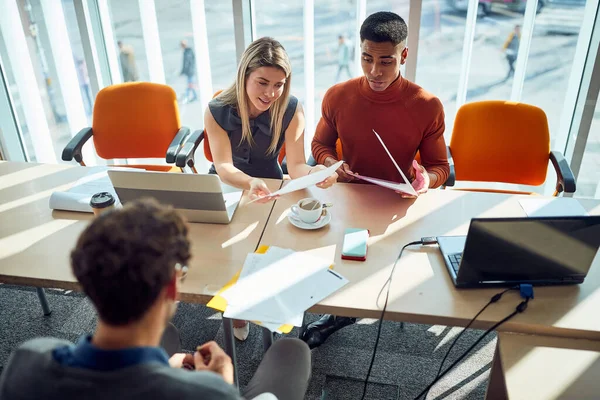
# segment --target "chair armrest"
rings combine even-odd
[[[185,143],[179,150],[176,157],[176,166],[182,168],[188,166],[193,168],[195,163],[194,160],[194,155],[197,148],[204,138],[204,131],[198,130],[190,135],[188,139]]]
[[[166,157],[166,162],[170,164],[175,163],[178,151],[182,147],[190,133],[190,129],[186,127],[181,127],[178,132],[169,146],[167,150]]]
[[[74,159],[79,163],[83,165],[82,150],[83,145],[93,136],[93,132],[91,127],[87,127],[79,131],[69,142],[63,150],[61,157],[63,161],[70,161]]]
[[[559,193],[563,192],[570,193],[574,193],[576,190],[576,184],[574,176],[571,170],[569,165],[564,157],[560,152],[556,151],[550,151],[550,159],[555,170],[557,175],[556,192]]]
[[[454,186],[455,184],[455,168],[453,158],[451,152],[450,146],[447,146],[447,156],[450,170],[449,171],[449,175],[446,181],[443,185],[443,187],[450,186]]]

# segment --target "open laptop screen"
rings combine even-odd
[[[472,219],[463,254],[459,277],[460,281],[549,281],[580,280],[585,277],[600,246],[600,216],[584,217],[507,218],[501,219]]]

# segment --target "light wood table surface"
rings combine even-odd
[[[64,165],[9,162],[0,162],[0,282],[14,284],[80,290],[70,268],[69,256],[80,234],[93,218],[93,214],[58,211],[49,210],[49,197],[55,190],[65,190],[90,171],[85,167]],[[189,223],[192,252],[188,275],[181,291],[182,301],[206,303],[242,266],[247,254],[255,251],[273,206],[273,202],[268,204],[248,203],[248,198],[244,196],[230,225]],[[282,182],[278,180],[265,180],[272,191],[277,190]]]
[[[545,400],[598,399],[600,395],[600,341],[547,337],[508,333],[499,333],[496,351],[486,398],[490,400],[497,399],[508,399],[515,400],[528,399]]]
[[[403,199],[393,191],[372,185],[350,184],[337,184],[326,190],[313,188],[288,194],[277,200],[260,245],[271,245],[303,251],[326,258],[335,264],[335,269],[350,280],[349,284],[312,308],[312,312],[379,319],[385,296],[377,297],[402,246],[426,236],[463,235],[467,233],[470,219],[474,217],[518,217],[526,215],[517,200],[522,196],[452,190],[432,190],[416,199]],[[416,246],[406,250],[396,269],[385,319],[430,324],[465,326],[499,289],[455,289],[437,246]],[[600,308],[600,257],[597,257],[584,284],[558,287],[535,287],[535,300],[530,302],[527,311],[502,326],[499,330],[600,340],[600,318],[594,318]],[[319,230],[302,230],[292,225],[286,217],[291,206],[305,197],[314,197],[333,203],[331,224]],[[371,234],[366,262],[342,260],[340,256],[345,228],[368,228]],[[489,307],[474,324],[474,328],[488,328],[511,313],[521,300],[518,292],[504,294],[501,301]],[[600,215],[600,201],[580,201],[591,214]]]

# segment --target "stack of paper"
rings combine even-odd
[[[246,259],[236,284],[218,294],[228,302],[224,314],[226,318],[254,321],[272,331],[279,331],[280,326],[287,325],[301,326],[304,312],[313,305],[324,299],[348,283],[347,279],[330,269],[330,261],[312,256],[302,252],[274,247],[270,247],[266,253],[262,254],[250,253]]]
[[[78,180],[69,190],[61,192],[53,192],[50,198],[49,205],[51,209],[93,213],[92,209],[89,204],[92,196],[97,193],[102,192],[108,192],[112,194],[118,204],[119,201],[112,184],[108,176],[106,167],[95,167],[90,169],[90,174]]]

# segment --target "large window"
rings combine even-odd
[[[117,51],[121,70],[121,80],[125,82],[134,81],[149,81],[150,77],[142,26],[139,4],[137,0],[126,1],[116,0],[110,0],[110,17],[114,33],[115,43],[106,43],[109,51]]]
[[[231,1],[205,1],[206,13],[206,23],[208,34],[208,42],[210,57],[210,66],[214,92],[225,89],[234,82],[237,69],[236,52],[234,36],[233,8]]]
[[[430,2],[423,2],[422,7],[416,77],[416,83],[435,95],[441,100],[444,106],[446,121],[446,131],[445,136],[448,142],[449,140],[456,111],[456,97],[461,68],[461,61],[465,29],[466,14],[465,1],[458,4],[443,0],[435,0]],[[409,47],[409,58],[411,53]]]
[[[526,0],[477,0],[476,18],[467,22],[468,0],[346,0],[314,1],[241,0],[231,1],[193,0],[56,0],[4,0],[0,17],[0,45],[4,90],[0,92],[2,104],[10,103],[11,107],[1,114],[0,130],[4,136],[10,135],[12,151],[20,152],[19,143],[30,161],[59,162],[63,147],[78,130],[91,124],[94,88],[125,81],[150,81],[169,84],[177,93],[182,125],[201,130],[205,104],[215,92],[226,88],[234,82],[240,43],[248,40],[247,31],[252,28],[255,37],[272,36],[284,45],[291,60],[293,71],[291,92],[299,98],[307,111],[307,143],[320,116],[322,99],[326,91],[337,83],[363,74],[357,62],[360,45],[357,35],[359,27],[365,17],[377,11],[390,10],[402,16],[409,25],[409,60],[402,73],[442,100],[446,115],[446,141],[450,141],[457,108],[463,101],[496,100],[516,100],[542,107],[548,117],[553,149],[563,150],[576,114],[572,111],[578,80],[582,82],[583,47],[589,46],[592,0],[538,0],[530,45],[526,46],[515,27],[524,32],[529,25],[525,18]],[[588,197],[598,196],[597,133],[600,129],[594,121],[588,140],[579,178],[577,195]],[[234,25],[240,3],[243,9],[244,30]],[[194,68],[185,71],[185,54],[194,55]],[[78,30],[82,23],[95,36],[93,41]],[[420,14],[410,15],[411,3],[421,8]],[[547,186],[553,186],[555,177],[550,167]],[[468,75],[463,70],[463,61],[470,61]],[[520,188],[546,193],[545,188]],[[99,85],[89,79],[96,75],[100,76]],[[96,57],[93,67],[89,65],[92,52]],[[515,52],[524,63],[518,67]],[[466,59],[465,45],[472,50]],[[85,147],[89,156],[92,142]],[[472,33],[473,43],[465,43]]]
[[[535,27],[531,43],[521,101],[538,106],[544,110],[548,118],[552,144],[557,136],[562,123],[564,100],[574,62],[575,51],[578,40],[579,31],[583,21],[586,0],[553,0],[544,2],[544,5],[536,16]]]
[[[356,76],[355,52],[359,50],[359,46],[356,42],[356,15],[357,7],[356,0],[347,1],[316,2],[314,14],[315,38],[315,55],[314,59],[315,67],[315,118],[317,122],[321,114],[321,107],[323,96],[330,87],[339,82],[344,81]]]
[[[78,130],[89,125],[91,113],[91,99],[86,67],[82,56],[81,43],[71,43],[78,34],[77,24],[72,12],[73,0],[65,0],[57,3],[38,0],[23,0],[3,3],[0,31],[0,56],[3,62],[5,75],[16,116],[27,158],[32,161],[58,162],[63,147]]]
[[[291,90],[292,94],[299,98],[300,102],[305,102],[304,61],[304,37],[305,33],[303,27],[303,12],[304,0],[290,0],[285,2],[274,0],[255,0],[256,30],[257,38],[267,36],[272,37],[279,41],[285,48],[291,61],[293,74]]]

